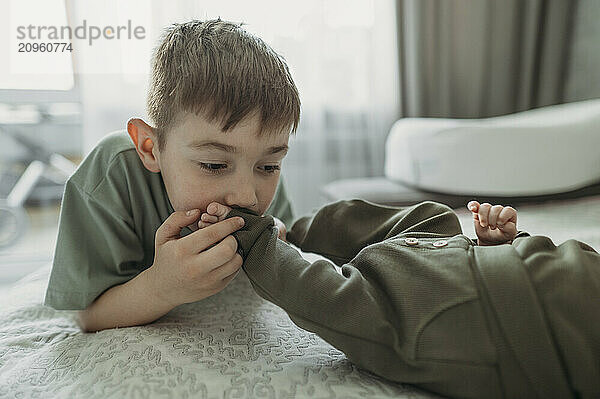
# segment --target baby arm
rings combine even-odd
[[[384,206],[358,199],[338,201],[327,205],[318,210],[314,215],[302,217],[295,222],[288,234],[288,240],[306,252],[318,253],[332,260],[338,265],[345,263],[352,259],[365,247],[400,234],[413,237],[447,237],[462,233],[461,226],[456,214],[447,206],[433,201],[424,201],[409,207],[400,207]]]

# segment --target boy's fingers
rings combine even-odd
[[[185,211],[177,211],[168,216],[168,217],[156,231],[155,236],[155,245],[161,245],[171,240],[180,238],[181,229],[191,224],[197,220],[200,213],[198,209]]]
[[[236,257],[238,244],[236,239],[232,235],[228,235],[220,242],[199,255],[200,257],[204,258],[204,262],[207,272],[212,271],[226,264],[231,260]]]
[[[286,237],[286,236],[287,233],[285,229],[282,229],[278,231],[278,238],[280,238],[282,240],[287,242]]]
[[[244,220],[240,217],[233,217],[210,225],[204,228],[198,230],[182,238],[186,251],[193,253],[199,253],[203,251],[207,248],[220,241],[227,236],[239,229],[244,225]]]
[[[222,280],[233,274],[237,272],[243,263],[243,259],[240,255],[236,253],[233,257],[226,262],[221,265],[216,267],[211,270],[211,274],[217,279]]]

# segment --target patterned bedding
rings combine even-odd
[[[259,297],[253,290],[245,274],[241,273],[222,291],[200,302],[180,306],[155,322],[145,326],[107,330],[96,333],[82,333],[76,325],[73,312],[57,311],[41,305],[50,269],[48,264],[19,281],[10,289],[0,293],[0,398],[51,398],[55,397],[116,398],[417,398],[440,398],[438,396],[408,385],[392,383],[359,369],[348,361],[343,354],[314,334],[297,328],[282,310]],[[519,208],[519,228],[534,234],[548,235],[557,244],[570,238],[580,239],[600,251],[600,196],[566,202],[524,206]],[[470,213],[458,210],[465,234],[474,237]],[[319,256],[303,253],[311,261]]]
[[[57,311],[41,305],[50,269],[49,264],[19,281],[0,297],[0,398],[219,398],[440,398],[411,386],[392,383],[357,368],[339,351],[314,334],[303,330],[294,325],[284,311],[259,297],[253,290],[245,274],[241,273],[221,292],[196,303],[179,306],[155,322],[145,326],[106,330],[96,333],[82,333],[76,325],[73,312]]]

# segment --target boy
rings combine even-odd
[[[285,310],[295,324],[317,334],[347,355],[348,359],[363,368],[394,381],[410,383],[446,396],[468,398],[600,398],[600,254],[582,242],[569,240],[556,247],[548,237],[531,235],[516,230],[517,215],[513,208],[470,201],[468,207],[473,213],[478,245],[463,234],[456,214],[448,206],[428,201],[406,208],[386,207],[359,200],[332,203],[295,222],[287,235],[289,241],[304,251],[321,254],[341,267],[341,274],[326,259],[309,263],[292,247],[278,239],[271,216],[259,216],[250,210],[231,209],[221,204],[209,206],[219,220],[242,216],[246,221],[244,228],[233,233],[244,261],[243,268],[257,293]]]
[[[221,291],[238,273],[243,260],[236,254],[237,244],[231,233],[243,226],[243,219],[236,218],[199,230],[200,214],[212,200],[229,206],[248,208],[260,215],[266,212],[275,216],[281,238],[285,238],[285,224],[292,221],[291,207],[279,178],[281,163],[287,151],[289,135],[296,132],[300,114],[300,102],[297,90],[284,60],[260,39],[246,32],[239,25],[219,20],[193,21],[169,26],[153,55],[152,75],[147,104],[154,127],[137,118],[128,121],[127,132],[115,132],[101,140],[66,183],[59,222],[58,235],[52,270],[44,303],[56,309],[79,310],[79,323],[83,331],[138,325],[152,322],[179,304],[197,301]]]

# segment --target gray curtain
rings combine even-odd
[[[578,0],[397,0],[397,12],[401,105],[403,116],[477,118],[501,115],[558,103],[566,102],[566,84]]]

